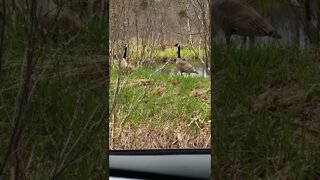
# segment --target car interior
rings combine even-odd
[[[114,180],[120,180],[163,179],[173,179],[177,180],[181,179],[188,180],[205,180],[210,179],[211,175],[211,153],[210,149],[162,149],[158,150],[110,150],[109,161],[109,179]]]

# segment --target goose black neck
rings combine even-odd
[[[125,47],[125,49],[124,53],[123,58],[126,58],[127,52],[127,47]]]
[[[178,58],[181,58],[180,49],[180,45],[178,45]]]

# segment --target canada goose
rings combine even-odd
[[[126,60],[127,51],[127,47],[125,44],[124,49],[124,54],[122,59],[121,60],[120,65],[122,69],[125,69],[128,65],[127,61]]]
[[[125,45],[124,48],[124,53],[123,57],[120,62],[120,66],[122,71],[126,73],[130,72],[134,70],[134,67],[132,65],[128,64],[126,59],[127,53],[127,45]]]
[[[249,6],[237,0],[215,0],[212,5],[212,16],[215,21],[220,25],[224,33],[226,39],[226,43],[230,45],[230,39],[233,34],[237,34],[238,35],[243,36],[243,41],[245,41],[248,36],[250,39],[250,44],[253,45],[255,35],[256,36],[268,36],[272,37],[276,39],[280,39],[282,38],[268,22],[264,20],[264,18],[259,14],[258,14],[256,10]]]
[[[199,74],[198,73],[194,67],[192,67],[189,63],[188,64],[184,58],[181,58],[180,51],[180,46],[181,45],[177,44],[174,46],[178,47],[178,58],[173,59],[173,63],[174,62],[176,66],[179,70],[182,76],[183,71],[184,72],[188,74],[193,73]]]

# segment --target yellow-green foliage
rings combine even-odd
[[[209,99],[205,100],[204,97],[198,97],[190,95],[194,90],[199,89],[207,91],[206,98],[210,98],[210,79],[201,77],[182,77],[179,75],[172,76],[162,73],[153,74],[153,71],[145,69],[139,69],[131,75],[123,77],[123,84],[119,98],[120,117],[123,118],[127,115],[129,110],[128,107],[135,103],[141,95],[144,99],[144,102],[139,103],[132,113],[128,120],[130,124],[135,124],[155,118],[159,120],[168,120],[177,122],[184,121],[187,123],[191,121],[191,117],[197,114],[200,119],[208,121],[210,118],[210,110]],[[117,76],[117,71],[114,70],[111,75],[110,95],[114,94]],[[147,85],[144,85],[139,81],[141,80],[151,82]],[[114,98],[111,96],[110,101]]]

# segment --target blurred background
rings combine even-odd
[[[43,0],[39,1],[31,0],[0,0],[0,7],[0,120],[1,141],[0,146],[0,179],[71,179],[100,179],[107,176],[107,136],[106,132],[107,106],[106,90],[107,86],[106,74],[107,70],[108,20],[108,1],[102,0],[79,0],[75,1],[53,0]]]
[[[269,37],[256,37],[254,46],[242,45],[242,38],[237,35],[232,36],[231,45],[227,47],[220,26],[213,20],[212,28],[212,79],[213,113],[212,142],[213,152],[212,167],[214,179],[316,179],[320,178],[319,159],[319,141],[320,93],[320,66],[319,61],[320,5],[319,1],[311,0],[267,1],[248,1],[242,2],[256,10],[281,35],[283,39],[273,39]]]

